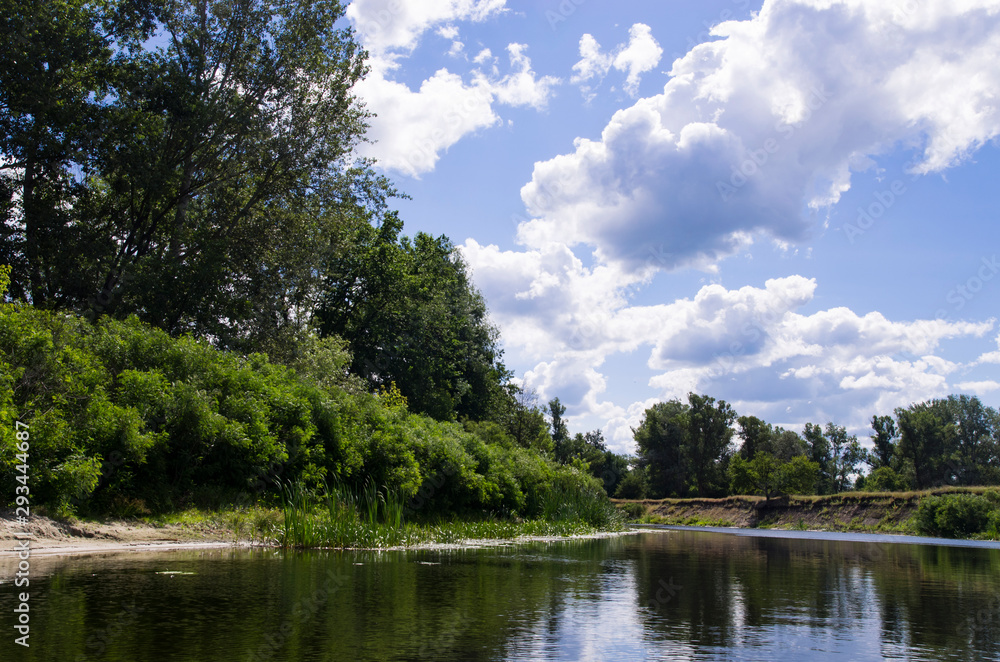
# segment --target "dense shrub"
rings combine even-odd
[[[630,499],[643,499],[647,497],[649,489],[645,474],[642,470],[638,469],[628,473],[618,485],[615,494],[615,498]]]
[[[925,534],[953,538],[968,538],[987,531],[995,514],[994,507],[988,498],[972,494],[948,494],[944,495],[928,497],[921,500],[916,516],[917,530]]]
[[[103,319],[94,325],[75,316],[7,305],[0,312],[0,491],[13,496],[16,471],[14,420],[29,424],[32,503],[63,512],[135,514],[198,505],[215,507],[231,503],[277,500],[279,482],[318,492],[331,481],[359,491],[367,484],[385,486],[407,502],[409,517],[429,517],[455,513],[490,514],[500,516],[599,519],[608,502],[598,481],[571,468],[558,466],[535,451],[517,446],[498,425],[443,423],[407,411],[404,398],[366,393],[339,371],[348,364],[341,345],[329,341],[312,348],[296,361],[298,370],[270,362],[263,354],[244,356],[220,351],[190,338],[174,338],[133,318],[125,321]]]
[[[893,469],[887,466],[883,466],[874,470],[865,478],[864,485],[864,490],[872,492],[887,492],[898,491],[906,489],[906,481]]]

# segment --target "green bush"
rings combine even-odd
[[[982,496],[962,493],[928,497],[921,500],[916,515],[916,525],[919,532],[930,535],[953,538],[967,538],[986,532],[996,514],[990,500]]]
[[[643,499],[647,497],[649,490],[648,484],[645,473],[640,469],[636,469],[629,472],[618,485],[615,494],[615,498],[628,499]]]
[[[864,485],[864,490],[871,492],[889,492],[898,491],[906,489],[906,482],[895,470],[890,467],[883,466],[873,471],[865,478]]]
[[[101,514],[162,512],[194,505],[213,508],[230,504],[279,503],[282,485],[294,484],[310,494],[322,494],[325,485],[337,483],[356,494],[370,484],[385,486],[406,508],[408,517],[432,519],[451,514],[558,521],[574,518],[598,526],[610,520],[610,504],[599,481],[574,469],[557,465],[536,451],[517,446],[498,425],[441,422],[408,412],[404,403],[364,392],[340,372],[346,364],[340,345],[332,341],[305,347],[293,361],[298,369],[272,363],[263,355],[240,356],[185,337],[175,338],[136,320],[103,319],[93,325],[78,317],[6,304],[0,313],[0,491],[15,495],[16,461],[15,419],[30,425],[32,502],[60,513]]]

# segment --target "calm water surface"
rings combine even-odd
[[[675,529],[606,539],[461,550],[384,552],[285,552],[270,550],[208,550],[32,559],[30,650],[13,646],[12,611],[15,603],[9,559],[0,560],[0,610],[5,615],[0,660],[241,661],[248,660],[879,660],[1000,660],[1000,549],[832,540],[821,537],[794,539]]]

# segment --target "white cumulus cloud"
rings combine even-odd
[[[461,247],[500,327],[509,353],[534,367],[525,373],[525,379],[545,400],[557,395],[568,407],[569,420],[596,421],[617,450],[632,450],[631,428],[637,425],[645,408],[657,400],[686,397],[687,392],[709,393],[730,402],[742,413],[752,413],[776,424],[794,428],[808,421],[823,423],[833,420],[859,430],[873,414],[891,413],[894,408],[950,393],[956,388],[978,392],[988,389],[990,383],[954,381],[968,367],[942,357],[942,342],[958,338],[981,338],[995,328],[995,321],[892,320],[875,311],[860,314],[842,306],[802,313],[815,299],[818,281],[796,275],[769,280],[761,287],[727,288],[718,284],[703,285],[693,296],[654,305],[632,305],[621,285],[640,282],[610,265],[585,266],[566,246],[554,242],[538,250],[506,251],[469,240]],[[654,396],[630,403],[610,402],[605,395],[609,365],[634,352],[647,358],[642,380]]]
[[[400,0],[356,0],[348,6],[347,15],[358,33],[361,42],[371,53],[369,74],[353,88],[373,115],[367,136],[371,142],[363,144],[358,150],[359,156],[375,159],[382,169],[414,177],[432,171],[445,151],[464,137],[500,123],[496,105],[527,106],[540,110],[545,109],[559,78],[537,74],[532,68],[526,44],[512,43],[507,46],[509,70],[503,73],[489,49],[482,49],[471,60],[477,67],[462,75],[443,67],[415,88],[394,78],[394,73],[414,49],[425,32],[433,29],[437,36],[451,42],[447,54],[455,60],[468,61],[464,43],[458,39],[461,21],[483,21],[505,11],[505,0],[427,0],[415,4]]]
[[[414,49],[423,33],[437,26],[442,26],[444,38],[453,39],[457,32],[452,23],[456,21],[467,21],[480,22],[505,11],[506,0],[422,0],[415,2],[408,0],[354,0],[347,6],[346,13],[366,48],[376,57],[383,56],[393,52],[408,52]]]
[[[598,139],[577,139],[572,151],[535,165],[532,179],[521,192],[532,219],[520,226],[518,241],[533,248],[555,241],[593,247],[599,259],[632,270],[711,264],[741,248],[761,233],[782,242],[798,242],[817,226],[810,214],[836,203],[851,184],[852,173],[872,167],[877,157],[901,146],[914,152],[913,174],[935,172],[954,165],[1000,133],[1000,68],[994,65],[1000,46],[1000,1],[970,0],[960,3],[910,3],[908,13],[880,0],[766,0],[760,12],[750,20],[725,22],[712,29],[717,40],[699,45],[675,62],[662,94],[642,99],[616,113]],[[633,26],[632,46],[616,54],[613,63],[638,76],[655,58],[639,26]],[[592,37],[584,37],[573,81],[586,82],[608,70],[608,57]]]
[[[630,96],[636,96],[641,78],[643,74],[654,69],[662,57],[663,50],[652,35],[650,26],[637,22],[629,29],[629,41],[605,53],[592,34],[584,34],[579,41],[579,51],[581,58],[573,67],[574,74],[570,81],[575,84],[580,84],[585,94],[589,94],[593,88],[588,83],[593,79],[602,80],[612,67],[627,74],[624,88]]]

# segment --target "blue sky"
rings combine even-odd
[[[949,393],[973,393],[992,406],[1000,405],[1000,327],[995,316],[999,289],[1000,132],[1000,0],[766,0],[628,2],[480,0],[356,0],[347,15],[371,56],[372,72],[355,90],[373,113],[370,144],[362,148],[412,199],[398,202],[408,232],[444,233],[459,245],[502,333],[506,364],[543,400],[561,397],[573,432],[601,428],[615,450],[632,451],[631,431],[647,406],[694,391],[725,399],[737,410],[798,431],[807,422],[836,422],[866,440],[870,416]]]

